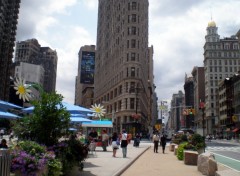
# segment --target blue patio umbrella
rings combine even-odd
[[[70,117],[71,122],[91,122],[92,120],[86,118],[80,117]]]
[[[0,100],[0,110],[3,111],[7,111],[7,110],[15,108],[22,109],[22,107],[17,105],[15,105],[15,104]]]
[[[16,115],[12,113],[0,111],[0,118],[8,118],[12,119],[21,118],[21,117]]]
[[[84,114],[93,113],[93,111],[87,108],[86,108],[76,105],[71,104],[66,102],[62,102],[63,106],[64,107],[65,107],[67,111],[73,114]],[[22,109],[24,112],[28,113],[32,113],[34,109],[34,106],[30,107]],[[57,107],[59,108],[60,106],[58,105]]]

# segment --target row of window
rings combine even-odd
[[[213,60],[209,60],[209,65],[216,65],[214,66],[218,65],[222,65],[223,62],[224,64],[225,65],[238,65],[236,64],[240,65],[240,60],[235,59],[233,60],[218,60],[220,59],[216,60],[217,59]]]
[[[221,66],[217,67],[218,66],[212,67],[210,65],[209,70],[211,72],[220,72],[224,71],[225,72],[233,72],[237,73],[238,71],[239,69],[240,71],[240,65],[238,68],[237,66],[233,67],[226,67],[228,66],[222,67]]]
[[[239,57],[239,53],[237,52],[207,52],[206,55],[208,57],[218,57],[233,58],[238,58]]]
[[[207,49],[211,49],[224,50],[228,50],[232,49],[235,50],[239,50],[239,44],[237,43],[221,43],[216,45],[212,44],[208,44],[206,47]]]

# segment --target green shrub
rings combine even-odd
[[[184,147],[189,143],[185,142],[183,143],[182,143],[178,146],[177,153],[177,157],[179,160],[183,160],[184,158]]]
[[[181,137],[181,141],[183,142],[187,142],[188,140],[188,139],[187,135],[183,134]]]
[[[206,146],[205,142],[204,137],[199,134],[194,134],[192,137],[192,138],[191,142],[194,147],[194,150],[197,150],[205,147]]]

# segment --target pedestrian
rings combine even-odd
[[[14,135],[14,133],[12,129],[10,132],[9,141],[11,141],[13,139]]]
[[[121,145],[123,156],[123,158],[126,158],[127,152],[127,144],[128,146],[127,135],[126,130],[124,130],[122,131],[121,140]]]
[[[161,142],[162,150],[163,154],[165,152],[166,142],[166,136],[163,134],[161,138]]]
[[[104,130],[106,129],[102,130],[102,145],[103,151],[107,151],[108,141],[109,137],[106,130]]]
[[[158,132],[155,132],[153,136],[153,140],[152,138],[154,145],[154,154],[155,152],[158,153],[158,145],[160,137],[159,138]]]
[[[139,147],[140,139],[140,135],[137,133],[134,139],[134,145],[132,146]]]
[[[2,139],[0,144],[0,148],[8,149],[6,148],[8,148],[6,139]]]
[[[114,132],[111,139],[111,143],[113,151],[113,157],[117,157],[116,156],[117,149],[119,149],[119,144],[120,146],[118,134],[115,132]]]
[[[1,129],[0,132],[1,140],[3,137],[4,133],[4,129]]]

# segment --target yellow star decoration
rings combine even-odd
[[[18,79],[17,77],[16,80],[14,83],[14,89],[16,90],[16,94],[19,95],[19,99],[23,99],[24,103],[26,99],[28,102],[30,97],[31,97],[30,94],[32,92],[25,84],[25,80],[20,78]]]
[[[104,117],[105,111],[104,107],[99,104],[97,104],[99,105],[95,104],[91,106],[93,107],[89,109],[93,110],[91,111],[94,111],[93,115],[99,118],[101,118],[103,115]]]

